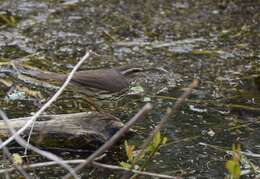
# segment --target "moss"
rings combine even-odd
[[[11,60],[16,58],[20,58],[29,54],[29,53],[19,48],[18,46],[14,45],[11,45],[7,46],[1,47],[0,55],[4,58],[11,59]]]

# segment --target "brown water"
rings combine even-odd
[[[230,1],[226,0],[214,2],[209,0],[195,1],[190,0],[178,1],[121,1],[117,0],[105,1],[38,1],[34,0],[12,1],[1,0],[0,13],[13,16],[16,20],[14,25],[4,22],[0,22],[0,62],[13,60],[28,55],[38,53],[26,64],[46,70],[63,73],[69,72],[86,50],[93,50],[100,56],[94,56],[82,65],[81,69],[88,69],[110,67],[142,66],[148,68],[162,68],[168,72],[150,71],[132,75],[133,86],[142,86],[144,92],[137,96],[124,96],[120,99],[106,100],[97,102],[103,105],[103,109],[110,112],[126,121],[144,104],[147,99],[154,105],[154,110],[143,120],[135,126],[139,134],[130,139],[131,144],[140,144],[142,140],[161,119],[167,107],[171,107],[187,85],[194,79],[200,79],[200,85],[176,117],[168,122],[162,133],[168,137],[169,143],[163,147],[147,170],[172,175],[223,178],[225,171],[224,164],[228,157],[225,152],[201,145],[200,142],[218,146],[225,149],[231,149],[231,145],[236,139],[240,138],[242,150],[256,153],[260,153],[259,142],[259,106],[260,102],[259,87],[260,56],[259,51],[260,39],[260,1]],[[17,98],[6,99],[8,88],[1,84],[0,105],[10,117],[26,116],[38,109],[41,104],[39,98],[16,92],[11,93]],[[82,111],[90,110],[88,106],[77,93],[65,92],[47,113],[58,113]],[[55,91],[27,85],[28,89],[40,91],[45,100]],[[102,178],[106,178],[110,175],[115,177],[119,174],[105,171]],[[259,159],[249,157],[252,162],[259,166]],[[2,77],[20,84],[14,77]],[[100,175],[94,171],[91,176],[95,178]],[[50,177],[55,173],[51,172]]]

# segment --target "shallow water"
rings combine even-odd
[[[168,107],[173,106],[176,99],[184,90],[193,79],[199,79],[200,84],[178,114],[168,122],[162,133],[168,137],[168,144],[162,148],[147,170],[172,175],[203,177],[223,177],[226,171],[224,165],[228,158],[225,152],[200,144],[204,143],[214,145],[229,150],[236,139],[240,138],[242,150],[250,152],[259,153],[259,112],[259,79],[260,59],[259,49],[260,25],[260,3],[256,1],[224,1],[213,2],[208,0],[196,1],[191,0],[177,1],[126,1],[113,0],[109,1],[43,1],[29,0],[13,1],[0,1],[2,14],[7,12],[16,19],[15,25],[0,22],[0,61],[9,61],[37,53],[27,64],[46,70],[62,73],[68,73],[73,67],[86,50],[94,50],[98,55],[85,62],[81,69],[91,69],[107,67],[132,67],[141,66],[147,68],[162,68],[166,72],[154,71],[149,71],[131,75],[133,86],[140,86],[144,89],[143,93],[133,96],[125,96],[116,100],[97,101],[106,110],[126,121],[144,104],[147,99],[154,105],[154,110],[144,119],[134,127],[139,134],[130,139],[130,143],[139,144],[160,120]],[[14,99],[6,99],[8,88],[1,84],[1,98],[0,105],[10,117],[27,116],[32,112],[36,111],[44,101],[39,102],[39,98],[26,94]],[[58,113],[82,111],[90,110],[89,106],[81,99],[79,94],[67,92],[46,112],[51,113]],[[32,86],[26,86],[32,90],[40,91],[43,99],[47,99],[54,91]],[[21,83],[12,77],[3,76],[4,79]],[[259,166],[259,159],[249,157],[255,164]],[[108,177],[111,173],[105,172],[103,178]]]

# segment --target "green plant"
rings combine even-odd
[[[232,158],[225,163],[225,166],[229,173],[226,177],[228,179],[239,179],[241,174],[240,163],[240,157],[241,159],[240,152],[240,145],[238,144],[233,144],[232,147]]]
[[[149,145],[140,151],[134,149],[137,148],[133,145],[128,144],[127,140],[126,142],[125,140],[125,148],[126,154],[128,159],[127,162],[120,162],[120,165],[125,168],[130,169],[137,169],[141,171],[144,171],[147,166],[155,156],[156,152],[158,152],[161,146],[167,142],[167,137],[161,136],[161,132],[157,132],[153,137],[152,141],[149,144]],[[131,178],[134,178],[138,175],[135,175]]]
[[[5,25],[13,27],[16,25],[17,21],[15,17],[9,13],[1,13],[0,11],[0,26]]]

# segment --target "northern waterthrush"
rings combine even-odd
[[[76,85],[77,89],[84,93],[88,96],[91,97],[97,97],[98,95],[105,94],[111,94],[118,93],[129,87],[129,83],[125,76],[123,75],[126,73],[120,71],[116,69],[98,69],[96,70],[79,71],[74,74],[74,75],[71,81],[71,85]],[[32,71],[30,70],[29,74],[38,78],[43,79],[53,80],[60,81],[64,81],[66,80],[67,76],[66,74],[60,74],[47,72],[37,71]]]

